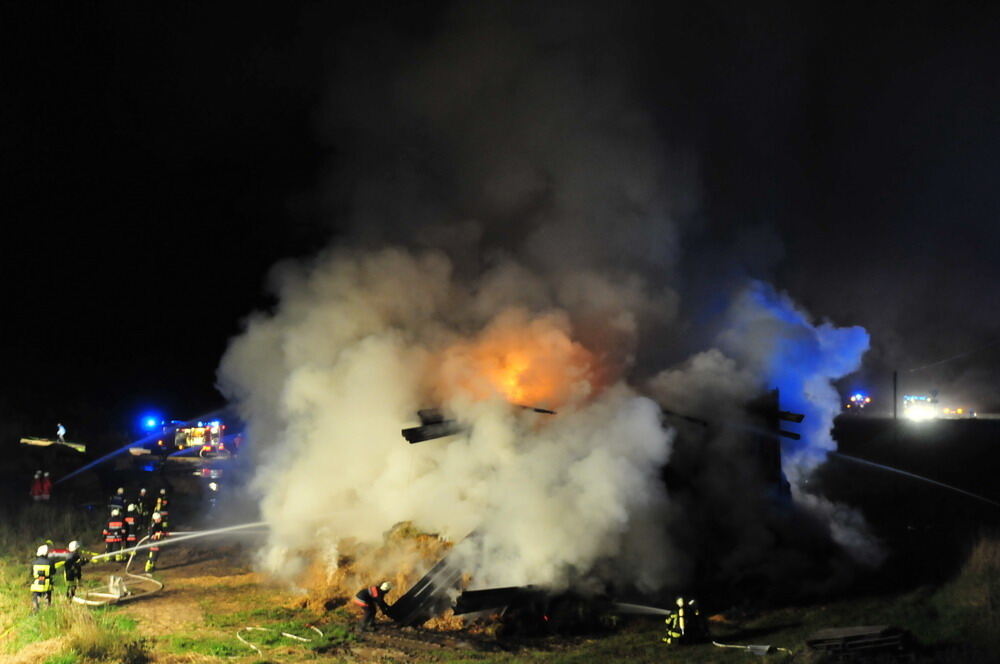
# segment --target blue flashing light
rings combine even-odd
[[[153,431],[161,427],[163,422],[161,417],[155,413],[147,413],[140,418],[140,424],[142,429],[148,431]]]
[[[145,464],[147,465],[143,465],[141,469],[146,472],[152,472],[155,470],[155,466],[152,464]]]

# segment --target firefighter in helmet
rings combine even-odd
[[[163,528],[165,529],[169,527],[169,501],[166,488],[161,488],[158,496],[153,507],[153,511],[160,514]]]
[[[136,546],[139,538],[139,531],[138,512],[135,504],[130,503],[127,507],[123,520],[124,530],[124,548],[128,549]]]
[[[162,516],[159,512],[153,512],[151,516],[148,532],[148,536],[150,543],[154,543],[154,545],[150,547],[147,561],[145,565],[145,570],[148,574],[154,571],[160,551],[160,547],[155,544],[160,541],[166,536],[165,525]]]
[[[65,561],[53,562],[49,557],[49,546],[44,544],[37,548],[36,557],[31,564],[31,580],[30,589],[32,596],[33,611],[37,612],[43,599],[51,607],[52,583],[55,570],[64,565]]]
[[[370,631],[374,629],[376,610],[381,610],[385,615],[389,615],[389,608],[385,602],[385,595],[392,590],[393,586],[389,581],[385,581],[380,584],[364,588],[357,593],[353,601],[358,606],[362,608],[363,612],[362,618],[358,625],[359,631]]]
[[[74,596],[82,578],[82,567],[89,562],[94,553],[81,549],[79,542],[74,540],[69,543],[68,548],[69,553],[64,563],[64,576],[67,588],[66,592],[67,599],[72,600]]]
[[[138,521],[141,530],[145,530],[148,525],[153,506],[153,499],[148,493],[147,488],[140,488],[135,502],[138,512]]]
[[[126,508],[125,495],[125,490],[122,486],[116,490],[115,494],[110,497],[108,504],[109,512],[117,509],[122,511]]]
[[[104,540],[106,544],[106,549],[105,553],[109,554],[120,551],[123,546],[124,528],[124,524],[120,509],[114,507],[111,512],[108,523],[103,532]],[[120,561],[124,560],[124,554],[115,554],[115,560]]]
[[[667,631],[666,636],[662,638],[663,642],[669,645],[695,642],[703,638],[707,631],[705,624],[701,616],[696,599],[685,600],[682,596],[676,599],[677,610],[671,613],[666,619]]]

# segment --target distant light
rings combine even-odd
[[[929,406],[918,403],[915,403],[905,410],[905,416],[909,419],[916,422],[920,422],[932,419],[935,417],[934,409]]]
[[[153,431],[162,425],[162,420],[160,416],[154,413],[147,413],[141,417],[140,422],[142,429],[149,431]]]

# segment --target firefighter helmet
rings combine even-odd
[[[679,607],[683,608],[683,607],[685,603],[683,597],[678,597],[676,600],[676,605]]]
[[[120,487],[116,490],[116,494],[122,496],[120,495],[124,495],[124,488]]]
[[[47,556],[49,552],[49,547],[45,543],[37,548],[36,552],[36,556],[43,557]]]
[[[162,519],[162,515],[158,512],[153,512],[151,516],[153,521],[159,523]]]
[[[74,540],[70,542],[68,546],[68,550],[71,552],[76,552],[79,548],[80,547],[79,542]]]
[[[111,516],[119,516],[121,512],[119,508],[113,508],[111,512]]]
[[[379,589],[384,592],[388,592],[392,590],[393,585],[390,581],[385,581],[380,584]]]
[[[130,503],[129,505],[128,503],[127,510],[128,512],[132,512],[136,511],[136,506],[134,503]]]
[[[36,478],[38,478],[42,477],[42,471],[40,470],[36,470],[34,476]]]
[[[43,473],[44,478],[45,477],[49,477],[50,475],[51,474],[47,471]]]
[[[167,492],[166,488],[161,488],[159,492],[160,495],[162,496],[166,496]]]

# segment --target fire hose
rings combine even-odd
[[[148,539],[147,535],[141,539],[132,550],[127,561],[123,575],[136,580],[140,583],[151,583],[156,587],[138,594],[132,594],[122,580],[121,586],[116,589],[114,579],[122,577],[111,576],[112,580],[109,584],[109,592],[89,591],[85,592],[86,598],[75,594],[72,601],[89,606],[101,606],[129,601],[150,595],[162,590],[163,584],[155,579],[150,575],[140,575],[129,572],[129,568],[139,547]],[[93,558],[109,557],[106,553]]]
[[[256,651],[259,655],[263,655],[262,651],[255,645],[242,637],[241,633],[245,631],[253,631],[276,632],[282,636],[306,643],[312,642],[314,639],[307,638],[286,632],[273,629],[255,626],[244,626],[236,632],[236,636],[239,641]],[[305,626],[313,630],[321,637],[323,636],[322,632],[313,625]]]
[[[789,656],[793,655],[792,651],[788,649],[769,645],[756,645],[728,644],[712,641],[713,645],[717,647],[724,648],[739,649],[755,655],[762,656],[778,653],[783,653]]]

